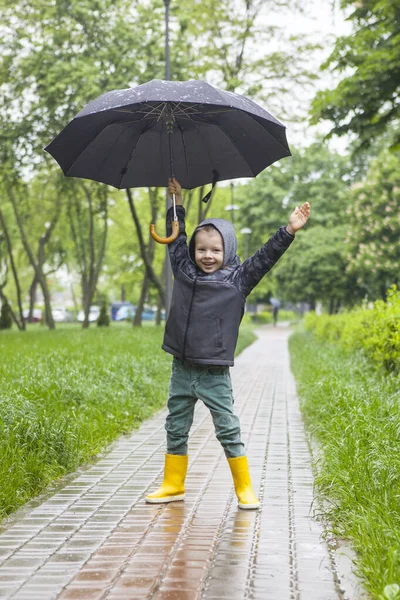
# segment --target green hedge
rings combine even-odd
[[[373,362],[379,368],[383,368],[389,372],[400,372],[400,293],[394,285],[389,291],[387,302],[377,300],[371,309],[366,307],[356,309],[350,312],[337,315],[316,315],[312,312],[307,314],[304,321],[305,328],[313,333],[317,339],[337,343],[346,350],[362,350]]]
[[[256,314],[251,314],[251,319],[254,323],[259,324],[268,324],[273,323],[273,315],[272,310],[268,311],[264,311]],[[297,322],[299,319],[299,315],[293,311],[283,310],[283,309],[278,311],[278,321],[282,322],[283,321]]]
[[[253,323],[260,324],[269,324],[273,322],[272,312],[265,311],[259,313],[251,314],[251,319]]]

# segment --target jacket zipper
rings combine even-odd
[[[194,298],[197,280],[196,276],[193,283],[193,288],[189,307],[184,336],[183,345],[182,356],[182,360],[185,360],[185,355],[187,339],[189,324]]]

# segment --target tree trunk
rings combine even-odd
[[[185,194],[185,206],[186,218],[189,219],[189,214],[192,204],[193,197],[194,195],[194,191],[192,190],[188,190]]]
[[[121,302],[125,302],[126,300],[126,290],[124,285],[121,285],[120,296],[120,300]]]
[[[92,303],[95,291],[90,289],[90,286],[88,282],[82,283],[82,304],[84,315],[84,319],[82,325],[82,329],[87,329],[90,324],[89,318],[90,310]]]
[[[41,287],[44,299],[45,309],[45,321],[49,329],[55,329],[55,324],[52,313],[50,292],[47,284],[47,280],[42,272],[42,276],[39,280],[39,284]]]
[[[130,189],[127,189],[126,192],[131,213],[137,232],[141,255],[149,280],[153,283],[162,299],[163,304],[165,307],[165,292],[160,280],[153,269],[151,257],[148,253],[148,250],[144,241],[142,229],[133,200],[132,194]]]
[[[87,284],[84,288],[84,299],[83,303],[84,309],[84,317],[83,328],[88,328],[90,322],[89,320],[90,308],[92,304],[95,292],[96,284],[94,286],[94,267],[96,259],[96,253],[94,241],[94,221],[92,197],[86,186],[83,183],[82,186],[85,192],[89,208],[89,260],[88,279]]]
[[[202,199],[204,195],[204,186],[201,186],[198,191],[198,213],[197,220],[198,224],[204,220],[204,211],[207,205],[205,205],[202,201]],[[210,199],[209,203],[212,200]]]
[[[142,322],[142,314],[145,302],[149,291],[150,282],[148,273],[146,269],[143,281],[141,293],[139,301],[133,322],[133,326],[141,326]],[[151,220],[154,224],[157,219],[158,208],[157,203],[157,189],[148,188],[149,199],[151,210]],[[155,250],[155,242],[150,235],[146,248],[146,252],[149,262],[153,265]]]
[[[74,195],[72,199],[69,199],[68,206],[68,213],[71,233],[75,248],[76,259],[80,269],[81,281],[82,305],[84,316],[82,327],[86,329],[89,325],[88,314],[89,309],[86,308],[88,294],[86,289],[88,284],[88,263],[82,227],[83,217],[81,214],[81,208],[79,202],[78,196]]]
[[[89,318],[90,309],[92,305],[96,290],[101,268],[103,263],[108,229],[108,209],[107,190],[98,191],[104,197],[100,198],[100,206],[99,210],[94,211],[92,193],[83,182],[79,185],[83,190],[87,200],[89,224],[87,239],[85,237],[82,226],[84,220],[78,196],[76,194],[70,201],[68,205],[68,211],[72,236],[74,242],[76,258],[80,268],[82,297],[82,305],[84,313],[83,328],[88,328],[90,323]],[[103,230],[97,248],[95,237],[95,222],[94,218],[95,212],[102,213],[104,224]]]
[[[216,187],[215,187],[212,195],[208,202],[206,203],[203,202],[204,192],[204,186],[199,187],[198,196],[198,223],[202,222],[207,216],[208,213],[211,207],[214,196],[216,189]]]
[[[146,272],[143,280],[140,297],[138,303],[133,321],[133,327],[140,327],[142,324],[142,314],[149,287],[149,280]]]
[[[0,224],[3,231],[6,243],[8,255],[9,257],[12,271],[17,293],[17,300],[21,326],[18,326],[19,329],[24,331],[26,327],[23,315],[22,302],[22,294],[17,271],[13,255],[11,240],[5,220],[2,212],[0,209]],[[16,323],[15,317],[13,317]]]
[[[387,298],[387,291],[388,287],[387,282],[380,284],[380,296],[383,301],[386,302]]]
[[[43,270],[44,260],[44,247],[48,242],[55,227],[61,211],[61,204],[57,203],[57,211],[44,235],[39,240],[38,260],[35,260],[32,249],[27,237],[17,205],[17,204],[11,184],[7,183],[7,190],[14,212],[25,250],[35,273],[35,277],[42,290],[45,303],[45,309],[46,323],[50,329],[55,329],[55,323],[52,314],[50,296],[46,276]]]
[[[157,308],[156,321],[156,325],[161,325],[161,311],[163,307],[162,303],[162,299],[158,296]],[[165,275],[167,267],[167,261],[169,261],[169,256],[167,253],[164,258],[163,265],[163,276],[165,280]]]
[[[70,284],[70,289],[73,303],[74,307],[75,315],[76,317],[79,311],[78,304],[76,297],[76,295],[74,289],[73,283],[72,280]],[[68,264],[66,264],[66,268],[69,275],[70,274],[69,267],[68,269]]]
[[[163,308],[160,296],[158,298],[157,308],[156,321],[156,323],[155,321],[156,326],[160,326],[162,321],[161,316],[162,308]]]
[[[30,323],[34,322],[33,321],[33,316],[34,306],[36,302],[37,290],[37,283],[38,283],[37,279],[36,274],[35,274],[29,289],[29,311],[27,321]]]
[[[25,329],[25,325],[23,321],[23,329],[21,324],[17,318],[8,300],[8,299],[3,292],[3,288],[5,287],[6,283],[4,283],[0,288],[0,300],[4,301],[7,305],[10,312],[12,318],[18,329],[19,330]]]

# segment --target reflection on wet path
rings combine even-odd
[[[106,457],[78,476],[48,500],[28,511],[26,515],[0,536],[0,598],[23,600],[223,600],[337,600],[341,598],[327,549],[321,541],[322,528],[311,519],[310,510],[313,498],[313,482],[308,451],[288,359],[286,330],[277,328],[262,330],[258,341],[241,355],[232,373],[235,395],[235,409],[240,414],[243,438],[246,442],[253,485],[260,498],[261,508],[257,511],[238,510],[228,463],[214,434],[211,418],[199,401],[189,445],[189,464],[185,501],[162,505],[145,505],[144,497],[148,490],[156,487],[162,476],[165,433],[163,425],[165,413],[160,413],[131,435],[120,440]]]

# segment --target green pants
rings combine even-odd
[[[233,412],[232,384],[228,367],[197,365],[173,358],[168,405],[169,413],[167,417],[165,427],[167,434],[167,454],[186,455],[188,438],[193,419],[195,405],[198,399],[202,400],[211,413],[217,438],[223,447],[227,458],[242,456],[246,454],[241,438],[239,417]]]

